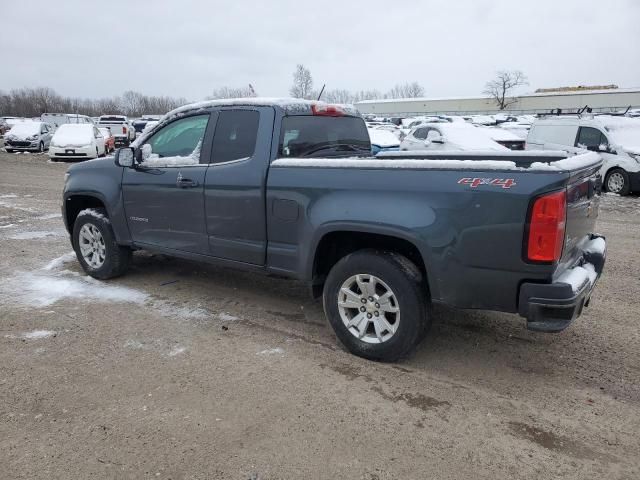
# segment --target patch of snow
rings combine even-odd
[[[15,198],[19,197],[15,194],[3,194],[5,195],[0,195],[0,198]]]
[[[109,221],[107,217],[95,209],[91,208],[81,210],[78,214],[78,216],[81,215],[88,215],[103,220],[107,222]]]
[[[235,321],[239,319],[239,317],[234,316],[230,314],[224,312],[217,315],[217,318],[222,321]]]
[[[604,254],[606,249],[606,243],[604,238],[599,237],[592,240],[588,242],[584,249],[584,251],[588,253],[599,254]]]
[[[0,225],[0,229],[9,228],[15,226],[15,224],[8,224],[4,225]]]
[[[97,302],[128,302],[142,304],[147,300],[148,294],[126,287],[112,285],[99,281],[87,276],[71,278],[68,271],[63,271],[56,273],[45,273],[41,271],[36,273],[21,273],[0,284],[0,301],[15,302],[28,306],[43,307],[51,305],[68,298],[82,301]]]
[[[521,156],[521,152],[515,153],[510,151],[501,155],[497,152],[480,151],[463,153],[469,156],[469,160],[446,159],[447,155],[461,155],[460,151],[424,152],[417,151],[409,152],[385,152],[384,158],[281,158],[272,162],[271,167],[357,168],[370,169],[421,169],[470,170],[474,171],[483,170],[498,170],[530,172],[535,171],[570,171],[595,165],[602,160],[595,151],[547,163],[543,162],[533,162],[530,167],[518,167],[514,161],[499,159],[503,157]],[[528,153],[521,157],[554,156],[555,151]],[[472,160],[477,156],[493,156],[497,160]],[[433,159],[415,158],[423,155],[435,156]]]
[[[36,220],[46,220],[50,219],[61,218],[63,214],[59,213],[49,213],[51,214],[47,214],[37,217],[36,216]]]
[[[597,278],[597,274],[593,265],[586,263],[586,264],[568,269],[557,278],[556,282],[561,283],[565,283],[571,286],[573,292],[577,293],[588,283],[593,286]]]
[[[143,350],[147,348],[143,343],[136,340],[132,340],[130,339],[125,342],[124,347],[139,350]]]
[[[151,149],[151,145],[147,144],[143,145],[143,157],[144,159],[142,164],[145,166],[159,167],[168,166],[182,166],[199,164],[201,150],[202,140],[200,140],[196,147],[190,155],[184,156],[161,157],[157,154],[152,153]]]
[[[159,312],[163,317],[193,320],[204,320],[210,318],[211,314],[206,310],[198,306],[194,307],[184,306],[177,306],[163,300],[150,300],[150,305]]]
[[[176,356],[185,352],[187,348],[183,347],[177,346],[173,348],[172,348],[168,354],[170,357]]]
[[[26,240],[39,239],[49,237],[61,236],[63,232],[55,231],[28,231],[24,232],[20,232],[16,234],[7,237],[14,240]]]
[[[55,331],[43,330],[33,330],[35,331],[28,332],[23,334],[22,337],[26,339],[40,339],[50,337],[56,334],[56,332]]]
[[[49,271],[57,269],[66,263],[76,259],[76,254],[72,251],[50,261],[46,266],[42,268],[42,270]]]
[[[267,349],[257,352],[256,355],[282,355],[284,354],[284,350],[280,347],[276,347],[276,348]]]

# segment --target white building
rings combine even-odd
[[[559,108],[566,112],[575,111],[587,105],[595,111],[613,111],[624,110],[628,107],[635,108],[640,108],[640,88],[619,89],[567,91],[525,94],[517,97],[516,103],[510,105],[506,111],[516,114],[529,113],[543,113]],[[469,114],[494,113],[500,111],[492,99],[485,97],[453,97],[451,98],[422,98],[370,100],[357,102],[356,106],[362,114],[390,115],[439,114]]]

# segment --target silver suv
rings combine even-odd
[[[17,122],[6,135],[4,140],[5,150],[9,153],[16,151],[36,151],[43,152],[49,148],[53,130],[47,123],[36,121]]]

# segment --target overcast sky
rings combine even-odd
[[[2,3],[0,90],[22,87],[49,86],[64,95],[96,98],[117,95],[128,89],[156,95],[182,96],[197,101],[221,86],[244,86],[251,82],[260,96],[287,96],[296,63],[303,63],[311,70],[316,87],[387,90],[397,83],[418,80],[429,97],[477,95],[497,69],[521,69],[531,80],[525,91],[554,86],[615,83],[621,87],[640,87],[640,0],[463,0],[449,1],[345,0],[335,1],[273,0],[269,1],[125,0],[22,0]]]

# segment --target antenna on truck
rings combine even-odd
[[[249,85],[248,83],[249,87],[251,93],[253,97],[257,97],[257,95],[254,89],[254,88],[250,82]]]
[[[323,86],[318,96],[317,101],[319,101],[325,89],[326,85],[327,84],[323,84]]]

